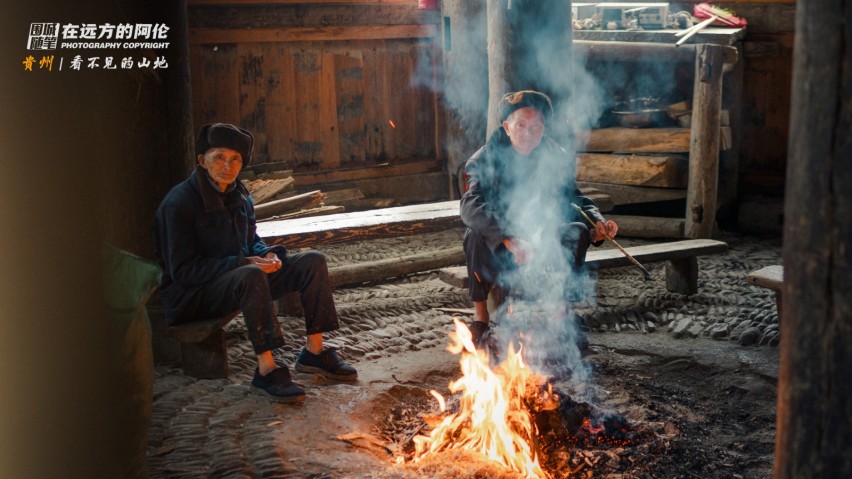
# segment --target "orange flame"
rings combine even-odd
[[[392,128],[396,128],[396,127],[395,123],[391,120],[389,118],[389,123]]]
[[[533,395],[539,395],[540,385],[544,383],[544,378],[530,370],[523,360],[520,347],[516,352],[513,344],[509,346],[506,359],[493,369],[489,365],[488,354],[475,349],[469,329],[459,319],[454,319],[456,331],[449,335],[454,342],[447,349],[454,354],[461,354],[460,361],[462,377],[448,385],[451,392],[461,392],[460,409],[457,413],[447,415],[432,431],[428,437],[421,435],[415,437],[415,462],[427,455],[450,449],[466,449],[478,452],[528,478],[547,478],[530,443],[537,432],[525,402],[531,399],[529,390],[534,390]],[[538,400],[556,399],[549,390]],[[444,412],[443,396],[433,391],[441,406]]]

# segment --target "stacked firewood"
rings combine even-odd
[[[318,189],[299,193],[292,170],[272,169],[269,163],[245,170],[240,175],[240,179],[249,191],[254,201],[257,221],[270,221],[364,210],[391,207],[397,202],[391,198],[368,197],[358,188],[337,189],[325,192]]]
[[[343,212],[345,207],[337,205],[326,205],[327,195],[320,190],[316,190],[303,193],[297,193],[292,170],[281,170],[261,173],[257,174],[249,171],[242,175],[242,180],[252,197],[255,205],[255,213],[257,221],[266,221],[322,215]]]

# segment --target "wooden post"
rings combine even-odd
[[[696,47],[695,75],[693,101],[693,115],[691,124],[690,159],[685,230],[684,235],[689,238],[710,238],[713,232],[715,219],[717,186],[718,182],[719,130],[722,92],[723,48],[715,45],[703,44]]]
[[[782,298],[784,316],[781,329],[778,407],[773,477],[779,479],[810,477],[852,477],[852,456],[849,452],[852,427],[852,384],[848,378],[852,362],[852,199],[852,161],[852,139],[849,134],[852,111],[852,38],[849,34],[848,18],[852,18],[852,4],[838,0],[797,2],[790,136],[786,177],[785,218],[783,245],[784,281]]]
[[[497,106],[502,96],[510,90],[513,84],[514,73],[513,75],[514,62],[511,56],[511,45],[513,33],[509,20],[509,13],[508,8],[511,0],[487,0],[487,39],[489,94],[486,136],[498,127]]]
[[[486,140],[486,125],[488,114],[489,89],[488,60],[486,49],[487,39],[486,5],[482,2],[471,2],[467,0],[442,0],[444,41],[443,50],[445,90],[443,96],[446,107],[446,146],[449,171],[451,178],[466,161]],[[456,184],[451,184],[450,199],[454,199]],[[463,192],[460,184],[459,191]]]

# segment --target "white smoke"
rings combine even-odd
[[[574,183],[576,172],[574,153],[584,145],[576,145],[578,136],[569,133],[558,138],[568,153],[542,157],[535,161],[513,163],[507,173],[516,180],[516,187],[503,192],[508,205],[508,215],[511,230],[521,232],[534,251],[533,261],[501,279],[508,283],[512,296],[492,317],[507,340],[516,340],[521,334],[530,342],[527,352],[528,361],[543,369],[547,363],[571,370],[573,383],[586,383],[590,372],[583,360],[577,345],[580,335],[572,303],[564,299],[580,297],[593,303],[594,282],[586,273],[573,271],[561,242],[567,217],[571,217],[570,197],[565,202],[559,192]],[[596,124],[605,108],[604,91],[599,82],[585,67],[585,58],[552,50],[565,36],[565,28],[570,28],[569,18],[525,29],[530,32],[522,49],[533,57],[523,62],[524,68],[539,64],[538,71],[525,71],[525,78],[535,78],[535,85],[519,85],[518,89],[540,89],[555,101],[556,114],[544,133],[556,130],[557,122],[564,126],[563,130],[588,130]],[[460,127],[475,147],[458,152],[453,144],[447,145],[451,158],[451,167],[465,161],[492,132],[484,132],[489,93],[487,64],[486,41],[486,2],[482,1],[480,10],[471,13],[469,9],[464,18],[443,19],[442,24],[451,28],[438,40],[445,43],[444,55],[451,60],[455,54],[476,60],[465,69],[456,65],[443,71],[442,96],[450,116],[449,125]],[[432,58],[421,58],[422,63],[430,68],[419,68],[413,84],[432,85]],[[548,86],[555,91],[548,91],[542,86]]]

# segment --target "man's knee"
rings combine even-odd
[[[300,260],[308,271],[313,272],[327,272],[328,268],[326,256],[318,251],[311,250],[302,253]]]

